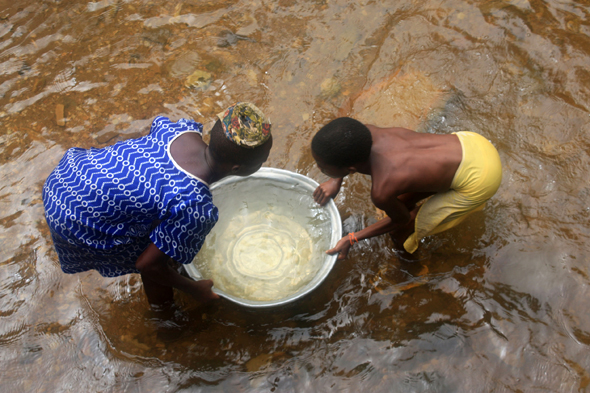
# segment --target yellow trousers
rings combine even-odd
[[[447,230],[461,223],[469,214],[483,209],[485,202],[495,194],[500,185],[502,177],[502,170],[500,158],[496,149],[485,137],[472,132],[462,131],[456,133],[462,146],[462,160],[453,179],[450,190],[436,194],[427,199],[418,212],[415,221],[415,231],[404,243],[404,248],[410,253],[416,252],[421,238]]]

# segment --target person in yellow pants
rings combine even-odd
[[[339,255],[339,259],[345,259],[352,244],[361,240],[390,232],[396,246],[410,253],[415,252],[422,238],[444,231],[461,223],[469,214],[482,209],[486,201],[494,195],[500,186],[502,175],[502,167],[498,152],[488,140],[477,133],[466,131],[443,135],[421,133],[398,127],[384,128],[363,124],[351,118],[343,117],[332,121],[320,129],[312,140],[312,154],[319,168],[332,179],[321,184],[314,192],[314,200],[322,206],[339,193],[343,177],[356,172],[372,176],[371,198],[376,207],[384,211],[387,217],[357,232],[344,237],[326,253]],[[418,201],[426,201],[417,206]]]

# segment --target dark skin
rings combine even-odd
[[[200,301],[206,302],[220,297],[212,291],[213,281],[209,280],[195,281],[181,275],[174,269],[168,265],[170,258],[151,242],[146,249],[139,257],[136,262],[136,268],[140,271],[146,295],[151,305],[165,306],[173,303],[173,287],[182,290]],[[272,137],[265,143],[256,158],[246,164],[237,164],[215,158],[208,146],[202,139],[200,134],[193,132],[186,132],[177,138],[170,147],[170,153],[178,165],[188,172],[210,184],[230,175],[247,176],[257,171],[268,158],[272,144]]]
[[[449,190],[453,179],[462,159],[462,148],[457,135],[443,135],[419,133],[400,127],[383,128],[366,124],[371,133],[373,142],[368,160],[348,167],[339,167],[327,164],[312,151],[313,156],[322,172],[332,178],[322,184],[313,192],[314,200],[322,206],[339,193],[343,177],[356,172],[372,177],[371,199],[375,206],[386,213],[387,217],[353,234],[359,241],[386,233],[390,233],[397,248],[401,248],[406,238],[413,233],[415,219],[419,209],[415,204],[428,196]],[[350,238],[346,236],[339,240],[334,248],[327,251],[330,255],[339,253],[338,259],[345,259],[351,246]]]

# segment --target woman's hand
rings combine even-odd
[[[352,245],[348,236],[344,237],[338,241],[335,247],[325,252],[330,255],[332,255],[338,253],[339,255],[337,259],[340,260],[344,260],[347,256],[348,253],[351,246]]]
[[[219,295],[218,295],[212,291],[213,281],[206,279],[207,280],[192,281],[186,290],[187,293],[197,300],[203,302],[207,302],[211,300],[219,299]]]
[[[220,297],[212,291],[213,281],[209,280],[204,280],[196,281],[181,275],[174,269],[168,266],[169,257],[154,244],[150,243],[144,252],[141,254],[136,262],[136,268],[140,271],[146,295],[150,304],[159,305],[165,305],[173,302],[173,287],[181,290],[189,294],[201,302],[206,302]]]
[[[325,205],[329,200],[337,195],[340,190],[342,182],[342,179],[335,179],[333,178],[319,185],[316,189],[313,194],[314,201],[321,206]]]

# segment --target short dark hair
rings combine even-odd
[[[211,130],[209,148],[213,155],[219,160],[239,165],[254,163],[266,149],[266,144],[272,140],[272,136],[262,145],[252,148],[242,147],[233,142],[226,137],[221,121],[218,119]]]
[[[345,167],[368,161],[372,145],[372,138],[370,130],[362,123],[354,119],[347,117],[341,117],[330,122],[321,128],[314,137],[311,144],[312,150],[319,158],[327,164],[339,167]]]

